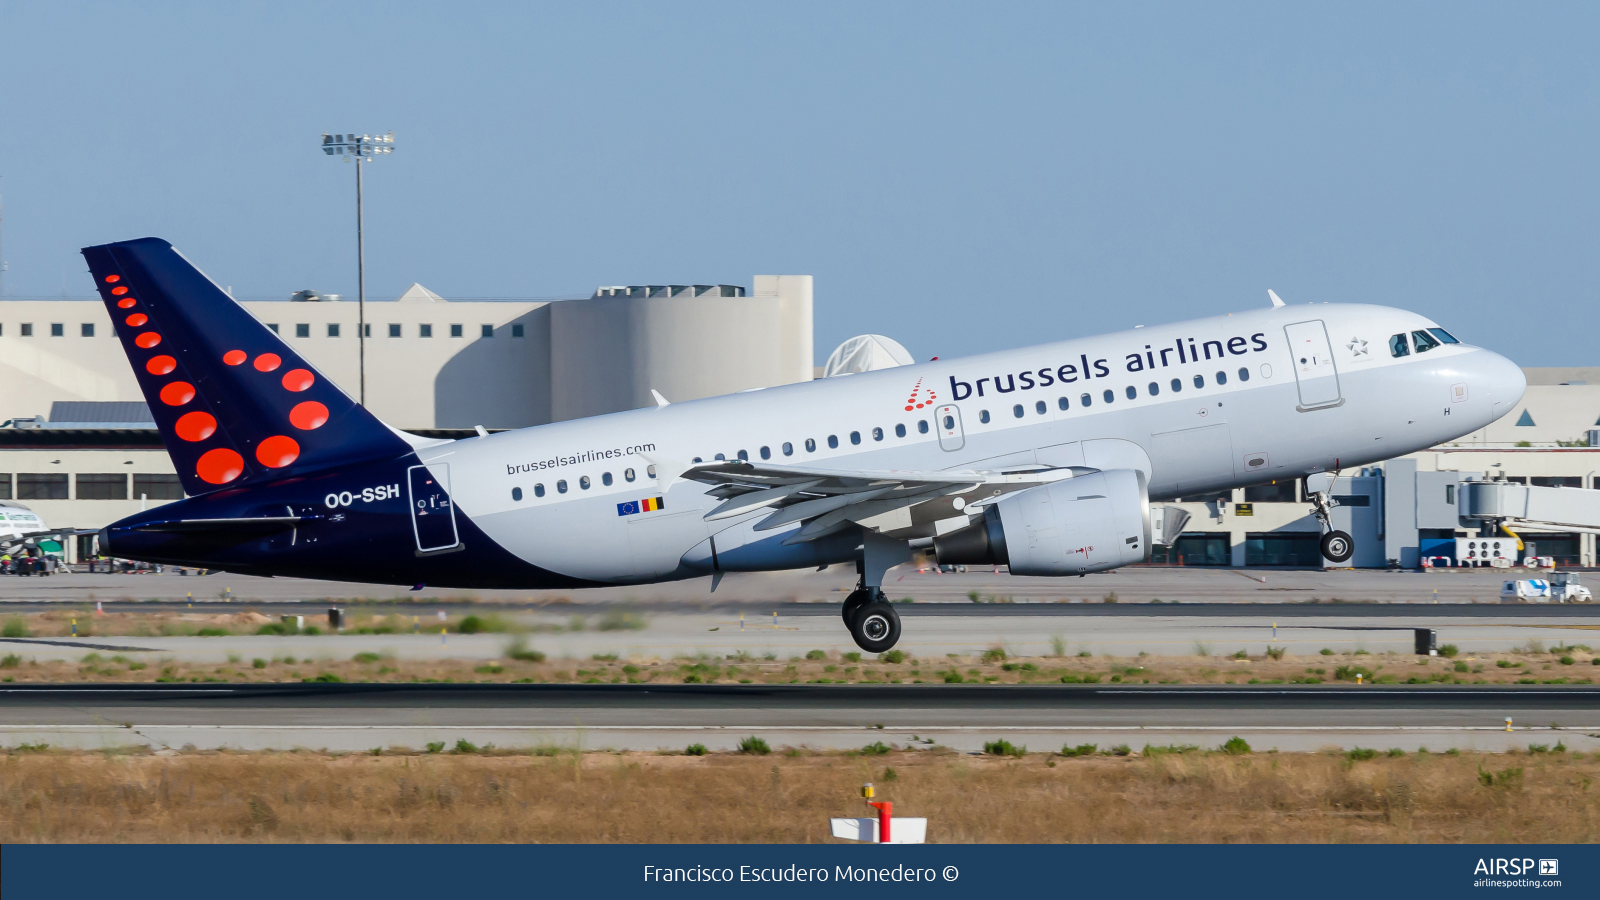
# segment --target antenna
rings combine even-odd
[[[1276,308],[1285,306],[1284,302],[1272,289],[1268,289],[1268,295],[1273,307]]]

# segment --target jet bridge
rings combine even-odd
[[[1600,491],[1580,488],[1529,486],[1511,482],[1465,480],[1459,483],[1459,514],[1464,519],[1475,519],[1493,527],[1498,526],[1546,528],[1569,532],[1600,534]]]

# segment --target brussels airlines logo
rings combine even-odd
[[[995,393],[1004,393],[1048,387],[1057,383],[1063,384],[1109,378],[1112,374],[1105,358],[1092,360],[1081,354],[1078,361],[1000,376],[979,378],[972,382],[959,381],[952,375],[950,381],[953,401],[961,401],[973,396],[985,397],[987,382]],[[1159,368],[1244,355],[1269,349],[1262,331],[1247,337],[1240,336],[1197,342],[1193,337],[1176,339],[1172,346],[1157,348],[1145,344],[1143,352],[1128,353],[1125,358],[1125,370],[1129,373],[1151,372]]]
[[[926,391],[926,399],[920,399],[923,392],[922,379],[918,379],[905,406],[905,411],[911,411],[935,404],[936,394],[931,388]]]

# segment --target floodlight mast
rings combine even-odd
[[[377,156],[392,153],[394,148],[394,132],[383,135],[330,134],[325,132],[322,136],[322,148],[326,156],[342,156],[347,163],[353,156],[356,160],[356,185],[358,252],[358,353],[359,403],[365,406],[364,343],[367,331],[364,315],[364,226],[362,164],[370,161]]]

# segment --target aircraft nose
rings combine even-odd
[[[1512,360],[1491,351],[1483,350],[1476,366],[1477,376],[1491,400],[1501,410],[1507,410],[1522,400],[1527,384],[1525,374]]]

